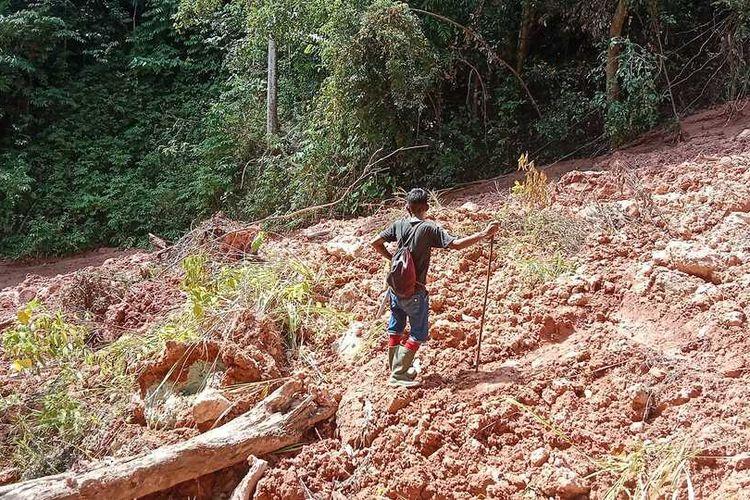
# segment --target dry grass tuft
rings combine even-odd
[[[532,207],[548,207],[551,202],[551,197],[549,187],[549,181],[547,175],[535,167],[534,161],[529,161],[528,152],[520,156],[518,160],[518,170],[526,175],[523,181],[516,181],[511,190],[512,194],[520,199],[525,204]]]

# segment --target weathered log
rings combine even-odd
[[[232,493],[230,500],[249,500],[252,496],[258,482],[264,473],[268,466],[267,462],[251,455],[248,459],[250,466],[249,471]]]
[[[183,442],[162,447],[141,456],[115,460],[83,473],[67,472],[0,487],[0,499],[85,499],[104,498],[108,500],[131,499],[167,489],[179,483],[240,463],[251,455],[260,456],[298,442],[304,432],[317,423],[329,418],[335,413],[336,403],[323,395],[314,396],[308,393],[302,380],[294,378],[283,385],[251,410],[222,426]]]
[[[149,232],[148,235],[149,241],[153,247],[157,250],[164,250],[170,246],[164,239],[155,235]]]

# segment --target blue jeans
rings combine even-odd
[[[388,323],[388,333],[393,335],[402,334],[406,326],[407,317],[410,325],[410,337],[420,342],[427,342],[428,336],[429,299],[426,291],[422,290],[407,298],[399,298],[391,291],[389,291],[391,316]]]

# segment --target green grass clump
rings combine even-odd
[[[236,266],[222,266],[214,270],[205,256],[197,255],[186,258],[182,263],[186,273],[181,287],[188,294],[189,310],[204,332],[222,324],[228,313],[251,310],[259,317],[266,317],[277,323],[285,333],[289,347],[293,349],[305,341],[306,334],[315,331],[340,330],[346,327],[349,317],[324,305],[317,298],[317,289],[321,287],[322,277],[300,261],[292,260],[269,262],[249,262]]]
[[[588,223],[563,213],[550,207],[539,208],[525,204],[509,204],[494,216],[501,223],[501,229],[498,246],[498,255],[505,258],[507,264],[515,274],[521,276],[528,284],[536,284],[552,280],[562,275],[574,272],[576,267],[573,259],[582,246],[590,229]]]
[[[80,447],[84,438],[97,427],[97,419],[87,407],[86,403],[71,391],[71,385],[76,383],[75,376],[71,370],[64,370],[40,392],[26,397],[19,394],[13,394],[0,398],[0,414],[4,415],[2,420],[10,430],[7,441],[0,446],[0,452],[9,457],[12,463],[22,471],[22,478],[27,479],[62,472],[68,468],[80,454]]]
[[[690,462],[698,455],[687,439],[659,443],[649,442],[639,443],[628,451],[618,454],[606,456],[596,461],[599,469],[589,477],[603,475],[614,478],[613,482],[603,498],[605,500],[616,500],[623,497],[630,498],[679,498],[684,488],[689,499],[696,498],[690,475]]]

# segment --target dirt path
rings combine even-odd
[[[123,250],[121,249],[104,247],[72,256],[54,259],[44,259],[27,262],[0,261],[0,290],[14,286],[24,280],[29,275],[37,275],[45,277],[50,277],[60,274],[67,274],[82,268],[92,266],[98,266],[108,259],[126,256],[138,251],[134,249]]]

